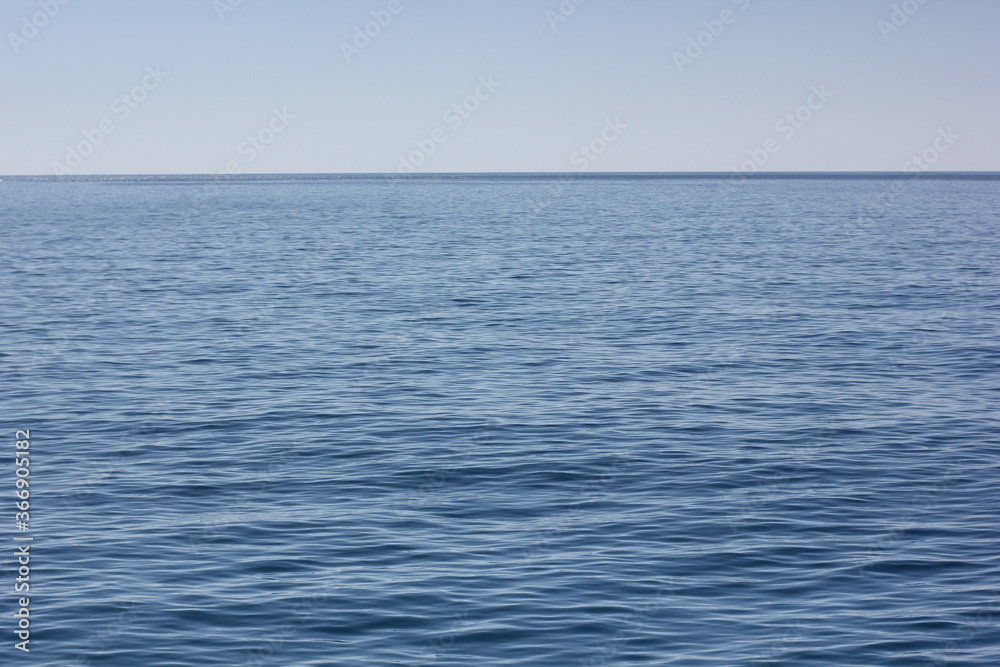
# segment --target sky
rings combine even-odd
[[[2,0],[0,9],[0,175],[269,173],[775,171],[1000,171],[1000,1],[981,0]]]

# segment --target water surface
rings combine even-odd
[[[998,561],[998,272],[1000,185],[996,180],[829,178],[759,180],[494,177],[459,179],[309,179],[16,182],[1,183],[3,425],[11,450],[16,427],[32,430],[32,651],[25,665],[1000,665],[1000,569]],[[14,561],[6,558],[1,605],[12,612]]]

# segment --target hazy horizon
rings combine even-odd
[[[231,174],[195,173],[147,173],[67,174],[63,175],[45,174],[0,174],[0,180],[97,180],[118,178],[139,180],[181,178],[204,179],[263,179],[274,177],[293,179],[310,177],[334,179],[339,178],[382,178],[499,177],[510,176],[566,178],[641,177],[670,179],[675,178],[736,179],[772,179],[808,177],[827,178],[873,178],[899,179],[903,178],[948,179],[968,177],[974,179],[989,179],[1000,178],[1000,171],[967,171],[963,170],[931,171],[916,173],[900,171],[829,171],[813,170],[791,171],[762,171],[740,175],[725,171],[683,171],[637,172],[622,171],[610,172],[505,171],[489,172],[470,171],[460,172],[421,172],[404,174],[391,172],[256,172]]]

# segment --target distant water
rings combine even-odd
[[[1000,665],[1000,279],[1000,180],[813,177],[808,179],[558,178],[199,180],[25,182],[5,178],[0,188],[3,449],[12,454],[15,428],[32,429],[32,652],[15,655],[12,547],[1,555],[2,660],[35,665]],[[1,479],[8,538],[13,535],[13,460]]]

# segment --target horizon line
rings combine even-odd
[[[672,179],[729,179],[737,181],[759,179],[860,178],[907,179],[925,178],[936,179],[1000,179],[1000,171],[833,171],[805,170],[801,171],[761,171],[748,173],[728,171],[663,171],[565,172],[521,171],[481,172],[425,172],[409,173],[387,172],[286,172],[237,174],[187,173],[99,174],[62,175],[42,174],[18,174],[0,175],[0,181],[86,181],[119,180],[153,181],[166,179],[236,181],[270,180],[407,179],[517,178],[566,179],[623,178]]]

